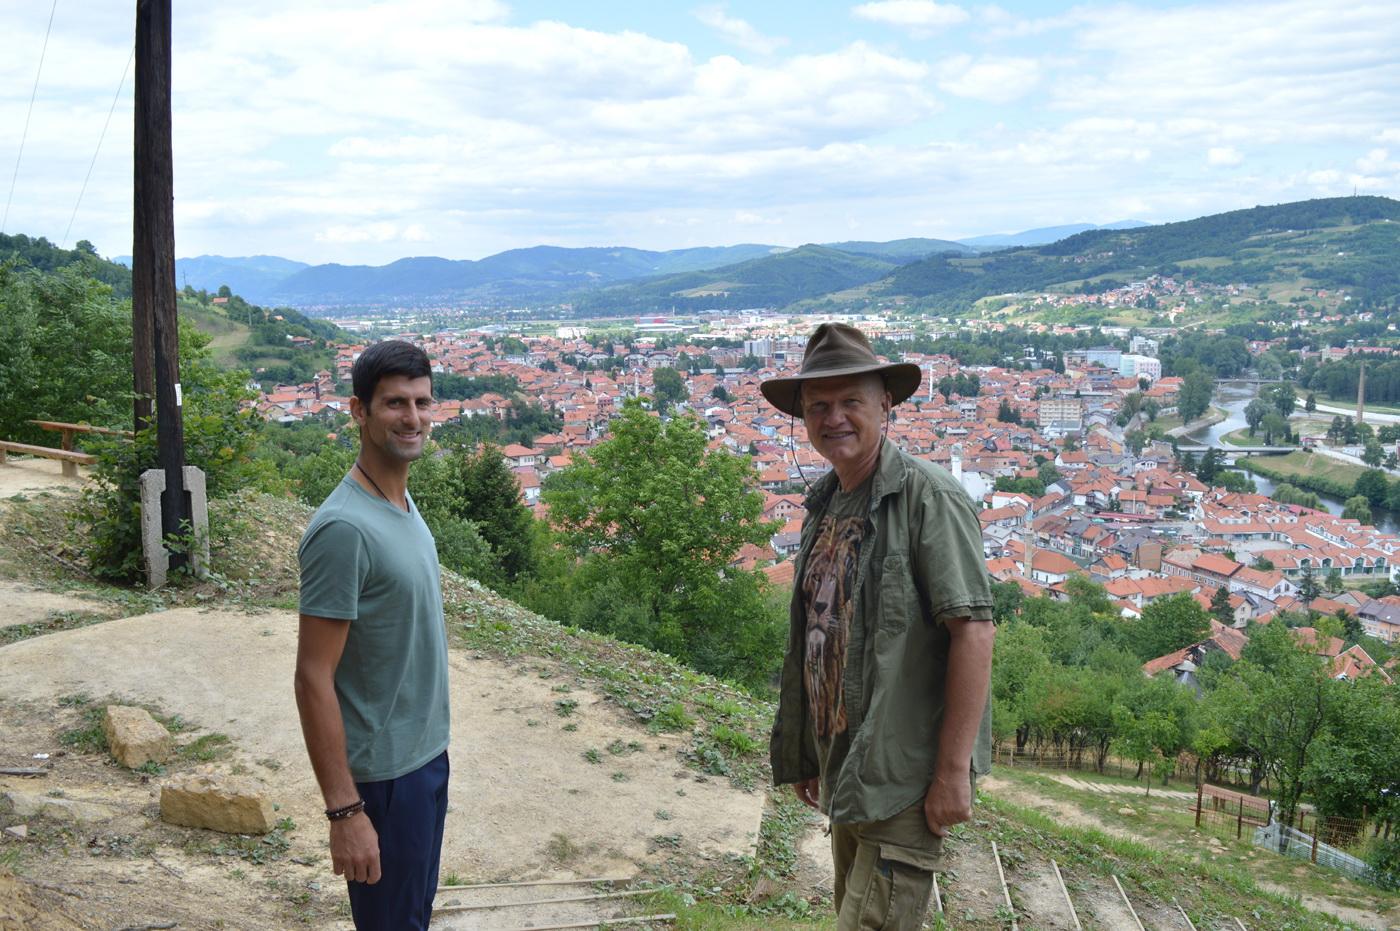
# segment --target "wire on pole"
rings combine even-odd
[[[21,137],[10,189],[3,216],[0,220],[0,234],[7,228],[8,215],[16,185],[17,179],[33,108],[35,101],[52,25],[56,11],[57,0],[53,0],[35,78],[30,100]]]
[[[67,243],[87,186],[99,155],[107,131],[116,106],[118,102],[133,60],[135,52],[134,43],[125,66],[110,108],[105,121],[92,159],[84,179],[71,217],[61,243],[61,248],[67,248]]]

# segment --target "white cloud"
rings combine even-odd
[[[392,222],[373,222],[355,225],[333,225],[317,233],[315,237],[318,242],[341,244],[367,243],[426,242],[432,239],[423,226],[416,224],[401,227]]]
[[[1375,148],[1356,160],[1356,169],[1364,174],[1371,175],[1379,173],[1400,171],[1400,162],[1391,162],[1389,150],[1382,148]]]
[[[937,33],[969,21],[971,17],[967,11],[957,5],[936,3],[931,0],[877,0],[855,6],[851,11],[856,18],[902,27],[921,37]]]
[[[938,86],[945,91],[956,96],[996,103],[1005,103],[1018,99],[1030,91],[1040,81],[1041,71],[1039,63],[1031,58],[993,57],[973,58],[969,55],[957,55],[942,62],[938,69]]]
[[[765,36],[746,20],[730,16],[723,5],[713,5],[698,9],[693,13],[697,19],[740,47],[764,55],[771,54],[788,43],[785,38]]]
[[[1241,152],[1233,147],[1227,146],[1208,148],[1206,161],[1209,166],[1226,167],[1238,166],[1243,162],[1244,158]]]

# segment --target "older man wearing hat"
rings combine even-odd
[[[901,450],[884,435],[892,407],[917,391],[922,372],[912,364],[882,364],[859,329],[841,324],[823,324],[812,334],[798,375],[765,380],[760,389],[773,407],[803,421],[811,443],[833,468],[810,488],[797,562],[779,706],[770,744],[775,784],[793,784],[800,799],[830,816],[838,928],[847,929],[920,929],[949,826],[971,819],[974,774],[987,773],[991,759],[989,685],[993,638],[992,599],[982,551],[980,526],[970,499],[947,471]]]

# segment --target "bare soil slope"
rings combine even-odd
[[[454,717],[452,797],[443,856],[443,873],[476,880],[633,875],[659,845],[689,848],[702,857],[748,853],[757,837],[764,796],[688,770],[677,759],[681,737],[649,734],[589,690],[568,683],[557,663],[533,658],[509,661],[455,649],[450,657]],[[319,882],[323,892],[337,884],[329,869],[320,799],[302,744],[291,689],[296,630],[295,614],[183,608],[32,638],[0,650],[0,765],[18,765],[35,753],[62,751],[54,721],[63,718],[63,697],[86,694],[100,704],[112,698],[177,714],[196,728],[191,737],[217,732],[229,736],[235,751],[217,768],[247,770],[266,783],[271,798],[298,827],[289,835],[290,855],[308,863],[302,883]],[[147,784],[100,759],[74,762],[72,756],[56,758],[54,778],[37,783],[0,776],[0,792],[61,788],[66,794],[111,805],[123,829],[162,849],[184,841],[150,820],[159,776]],[[200,872],[200,887],[188,893],[217,903],[229,882]],[[182,873],[192,868],[181,850],[161,851]]]

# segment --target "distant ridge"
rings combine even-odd
[[[957,240],[959,244],[979,249],[1046,245],[1079,233],[1095,230],[1117,230],[1141,228],[1152,224],[1137,220],[1123,220],[1103,225],[1081,223],[1032,229],[1010,234],[991,234]]]

